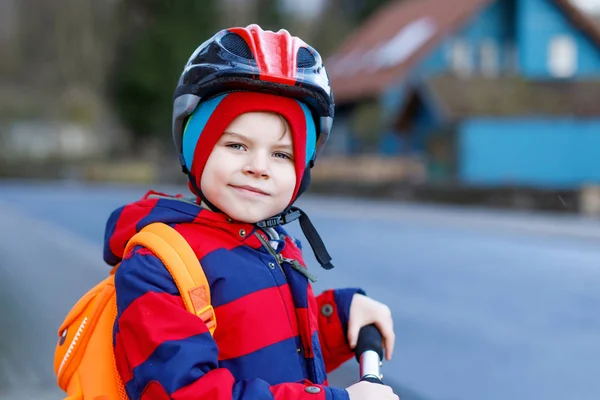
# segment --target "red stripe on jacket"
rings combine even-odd
[[[131,368],[135,368],[146,360],[158,346],[167,341],[183,340],[189,337],[209,332],[205,324],[182,325],[177,319],[178,314],[189,314],[184,305],[181,297],[163,293],[148,292],[132,302],[122,314],[119,320],[119,331],[115,339],[127,347],[128,358]],[[128,328],[135,325],[135,331]],[[140,330],[144,332],[143,336],[139,335]]]
[[[219,353],[219,360],[231,359],[245,355],[278,342],[297,336],[299,332],[295,316],[286,311],[281,299],[282,294],[289,299],[288,304],[292,303],[291,295],[288,285],[278,286],[252,293],[215,309],[218,324],[228,328],[215,331],[215,339],[221,345]],[[282,312],[267,314],[261,312],[265,304],[281,304]],[[253,326],[252,330],[245,329],[249,326]]]
[[[122,255],[128,240],[137,233],[136,231],[137,223],[152,212],[154,206],[158,201],[158,199],[147,199],[141,202],[129,204],[124,206],[116,223],[113,235],[109,240],[109,245],[111,250],[114,255],[118,256]]]

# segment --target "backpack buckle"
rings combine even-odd
[[[211,335],[214,334],[214,330],[216,329],[216,321],[215,314],[213,306],[209,304],[204,307],[200,310],[196,311],[196,315],[203,320],[206,325],[211,333]]]

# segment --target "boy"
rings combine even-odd
[[[304,265],[299,242],[289,237],[281,225],[297,217],[321,265],[332,268],[328,254],[305,214],[291,205],[308,186],[312,164],[327,138],[333,117],[333,98],[321,59],[316,51],[283,30],[275,33],[253,26],[223,30],[202,45],[190,57],[175,93],[173,134],[181,163],[195,197],[192,201],[151,192],[141,200],[115,210],[107,222],[105,260],[113,265],[123,260],[115,275],[118,313],[114,329],[115,359],[129,399],[352,399],[398,399],[389,387],[362,381],[346,389],[327,387],[326,374],[349,359],[361,327],[375,322],[383,333],[386,358],[391,359],[394,337],[391,313],[386,306],[368,298],[358,289],[331,290],[315,297],[308,281],[310,276]],[[211,287],[211,295],[218,326],[213,337],[202,320],[185,310],[175,284],[160,260],[140,245],[124,255],[125,242],[144,226],[157,221],[169,224],[184,236],[200,260]]]

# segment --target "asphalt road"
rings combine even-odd
[[[334,259],[334,271],[320,271],[309,250],[306,255],[319,277],[315,291],[331,287],[362,286],[370,295],[390,305],[393,311],[397,335],[396,352],[393,361],[384,364],[384,379],[395,387],[404,400],[598,400],[600,392],[600,223],[571,216],[534,215],[511,212],[407,205],[361,200],[308,197],[300,202],[316,225]],[[141,197],[146,188],[128,186],[0,182],[0,306],[0,399],[45,400],[62,398],[55,386],[52,363],[57,327],[72,303],[93,284],[109,273],[100,256],[105,219],[113,208]],[[352,360],[333,375],[332,383],[340,385],[352,383],[357,375],[356,363]],[[290,231],[301,234],[295,223]]]

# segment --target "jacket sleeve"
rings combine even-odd
[[[115,323],[113,341],[117,368],[122,379],[129,399],[144,400],[230,399],[262,399],[349,400],[348,393],[343,389],[313,384],[309,382],[269,385],[266,381],[258,379],[236,381],[229,370],[219,367],[217,345],[203,321],[186,310],[173,280],[162,262],[148,250],[138,246],[121,263],[115,274],[115,285],[117,296],[117,317]]]
[[[347,337],[349,315],[352,299],[355,293],[366,294],[363,290],[356,288],[348,288],[344,289],[328,290],[317,296],[318,311],[319,337],[320,340],[327,373],[334,370],[354,356],[353,352],[349,345]]]

